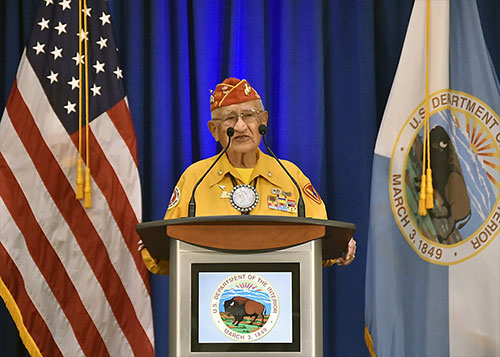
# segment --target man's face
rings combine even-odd
[[[231,144],[228,150],[231,153],[252,153],[256,152],[261,140],[261,136],[258,130],[259,125],[263,124],[267,124],[267,112],[263,111],[263,107],[260,99],[252,101],[231,105],[216,109],[212,113],[212,119],[208,124],[210,130],[215,140],[221,143],[222,147],[227,146],[228,138],[226,132],[227,128],[232,126],[234,129],[234,134],[231,140]],[[239,114],[250,114],[257,113],[255,120],[248,120],[245,122]],[[224,120],[224,119],[237,117],[237,121],[234,124]]]

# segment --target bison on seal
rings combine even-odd
[[[245,316],[253,317],[253,319],[250,323],[252,325],[259,316],[261,320],[261,322],[259,326],[262,327],[264,322],[265,306],[258,302],[244,297],[236,296],[231,299],[224,302],[224,308],[226,313],[230,316],[234,317],[233,323],[236,326],[242,321]]]
[[[442,235],[438,234],[439,243],[450,244],[449,239],[452,234],[466,225],[471,217],[471,204],[459,159],[457,153],[449,136],[444,128],[440,126],[436,126],[430,132],[430,150],[431,166],[433,174],[433,182],[436,195],[441,203],[441,214],[435,214],[433,210],[430,212],[432,219],[445,219],[448,224],[448,231]]]

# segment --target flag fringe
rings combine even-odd
[[[376,357],[376,354],[373,347],[373,340],[368,329],[366,325],[365,324],[364,335],[365,343],[369,352],[371,357]]]
[[[22,341],[30,355],[31,356],[42,356],[41,352],[24,324],[22,315],[19,308],[9,290],[3,281],[0,276],[0,295],[4,301],[7,308],[19,332]]]

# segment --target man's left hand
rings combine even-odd
[[[345,266],[349,264],[355,259],[356,247],[356,242],[352,237],[348,244],[348,249],[345,255],[337,259],[336,260],[336,264],[341,266]]]

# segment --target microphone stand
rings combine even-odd
[[[301,188],[293,177],[284,166],[280,160],[278,158],[273,152],[269,146],[266,139],[265,135],[267,132],[267,128],[268,127],[263,124],[262,123],[259,127],[259,132],[262,136],[266,148],[271,155],[279,164],[287,174],[290,178],[296,187],[299,193],[299,199],[297,204],[298,216],[299,217],[305,217],[305,206],[302,194]]]
[[[210,171],[213,167],[219,160],[229,147],[231,142],[231,138],[234,134],[234,128],[231,127],[227,128],[226,133],[228,137],[228,142],[226,146],[222,152],[220,153],[216,159],[204,174],[198,181],[194,187],[192,193],[191,198],[189,203],[188,216],[189,217],[195,217],[196,215],[196,211],[195,192],[197,188],[202,181]]]

